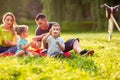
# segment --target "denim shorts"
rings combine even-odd
[[[73,49],[73,45],[76,40],[80,41],[79,40],[78,38],[72,38],[74,39],[70,39],[65,42],[65,48],[64,52],[67,52]]]

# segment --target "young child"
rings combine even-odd
[[[31,44],[35,42],[31,41],[29,44],[28,41],[26,38],[28,37],[28,26],[24,25],[21,25],[17,27],[16,30],[17,33],[20,37],[17,43],[17,50],[15,55],[13,56],[19,56],[28,55],[32,57],[33,55],[29,52],[28,52],[27,48],[28,50],[29,46],[33,45]]]
[[[48,44],[48,48],[47,55],[51,57],[56,57],[54,56],[63,54],[63,52],[65,49],[65,45],[63,40],[60,36],[60,25],[58,23],[54,23],[56,24],[53,24],[49,32],[50,33],[46,33],[48,34],[44,36],[42,40],[44,44],[45,43],[47,42]]]

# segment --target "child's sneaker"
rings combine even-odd
[[[51,57],[55,57],[60,53],[56,52],[53,52],[55,53],[51,53],[50,56]]]
[[[50,53],[50,57],[54,57],[58,58],[63,57],[63,53],[55,52],[51,54]]]
[[[87,50],[85,49],[81,51],[80,54],[82,56],[92,56],[94,54],[94,50]]]

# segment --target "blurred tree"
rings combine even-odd
[[[48,20],[52,21],[56,21],[60,23],[64,28],[66,30],[83,30],[81,29],[90,30],[98,30],[96,31],[102,30],[106,30],[107,25],[105,15],[105,10],[101,8],[100,7],[101,4],[106,3],[111,6],[116,6],[114,5],[120,4],[120,0],[86,0],[0,0],[0,23],[2,18],[2,17],[4,13],[9,12],[9,11],[14,13],[18,22],[20,22],[26,20],[33,20],[38,13],[42,12],[46,14],[48,18]],[[118,17],[118,20],[120,20],[120,14]],[[70,27],[67,27],[68,26]]]
[[[29,0],[27,3],[26,9],[29,15],[28,16],[29,19],[31,19],[35,18],[38,13],[40,13],[43,8],[43,3],[42,5],[41,0]]]
[[[3,5],[0,5],[0,19],[2,19],[3,14],[5,14],[7,12],[11,12],[15,14],[17,21],[19,21],[20,23],[21,20],[34,19],[37,14],[40,13],[43,8],[43,6],[41,2],[41,0],[1,0],[0,3],[1,4]]]
[[[115,5],[118,4],[118,1],[120,2],[119,0],[92,0],[93,1],[89,0],[48,0],[50,1],[46,0],[42,0],[44,8],[43,11],[48,17],[48,19],[53,21],[57,21],[63,25],[61,26],[63,26],[72,31],[73,29],[78,30],[80,30],[84,28],[85,29],[90,30],[94,30],[98,31],[107,29],[106,28],[106,24],[107,26],[106,21],[105,14],[104,10],[100,8],[100,5],[104,3],[107,3],[111,5]],[[67,26],[66,25],[70,26],[70,28],[70,29],[66,27]]]

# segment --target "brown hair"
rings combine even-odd
[[[24,30],[29,28],[28,27],[27,25],[20,25],[15,28],[15,29],[18,35],[19,35],[24,32],[26,31]]]
[[[36,21],[40,19],[45,19],[46,17],[43,13],[39,13],[36,17],[35,19]]]

